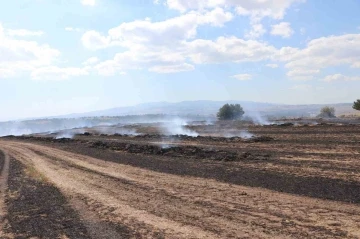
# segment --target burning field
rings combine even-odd
[[[1,196],[0,211],[2,227],[1,238],[360,238],[360,127],[358,119],[349,122],[289,121],[263,125],[234,122],[216,123],[203,121],[191,122],[179,120],[168,123],[146,123],[88,127],[42,134],[2,137],[0,143]]]

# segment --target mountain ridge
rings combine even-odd
[[[50,118],[71,118],[88,117],[111,116],[140,115],[151,114],[183,115],[215,115],[218,109],[225,103],[236,104],[241,104],[245,111],[250,112],[254,112],[276,116],[313,116],[319,112],[322,107],[327,105],[335,107],[337,114],[354,114],[357,112],[351,108],[352,104],[350,103],[322,104],[312,104],[290,105],[274,103],[249,101],[232,100],[224,101],[200,100],[195,101],[167,102],[166,101],[144,103],[133,106],[115,107],[107,109],[80,113],[66,114],[66,115],[47,117]]]

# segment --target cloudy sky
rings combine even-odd
[[[148,102],[166,101],[174,102],[188,100],[245,100],[265,102],[297,104],[351,102],[360,97],[360,0],[328,1],[310,0],[132,0],[18,0],[0,2],[0,120],[27,117],[54,115],[132,105]]]

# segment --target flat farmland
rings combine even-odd
[[[200,136],[172,135],[161,135],[156,125],[130,125],[125,127],[142,133],[137,135],[108,135],[89,130],[70,139],[54,139],[52,135],[12,136],[0,138],[1,189],[2,238],[227,238],[360,238],[360,126],[356,124],[327,123],[319,124],[284,124],[261,126],[230,123],[217,123],[212,125],[186,125],[187,132],[195,132]]]

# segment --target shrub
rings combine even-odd
[[[328,118],[332,118],[336,117],[335,114],[335,108],[333,107],[326,106],[322,108],[319,115],[317,116],[319,117]]]
[[[226,104],[220,108],[217,114],[218,119],[221,120],[235,120],[239,119],[243,116],[245,112],[244,111],[240,104]]]

